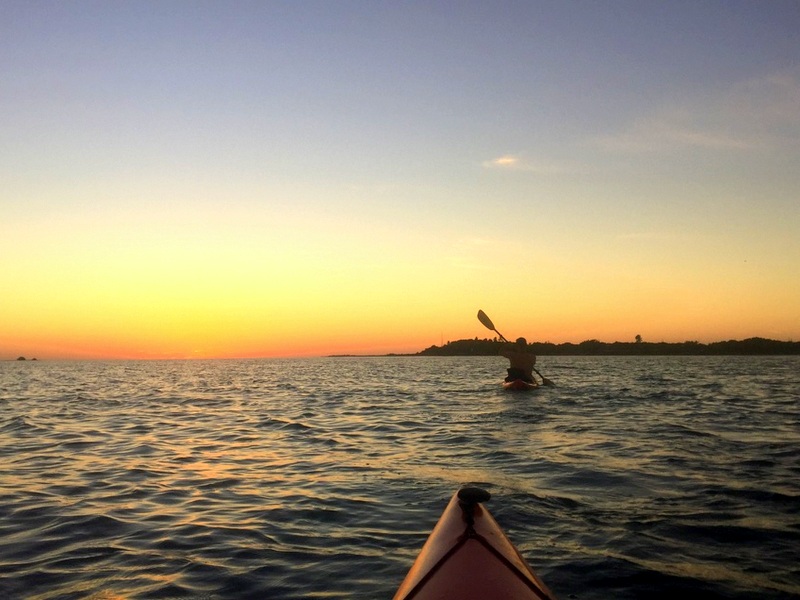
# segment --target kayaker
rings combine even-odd
[[[514,343],[509,343],[502,347],[499,354],[509,359],[511,365],[507,370],[508,374],[504,381],[510,382],[519,379],[532,383],[537,383],[533,377],[533,372],[536,362],[536,356],[528,351],[528,345],[525,338],[521,337]]]

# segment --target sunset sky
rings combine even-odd
[[[451,340],[493,336],[475,317],[482,308],[505,336],[558,343],[585,341],[716,341],[754,337],[800,341],[800,3],[795,0],[626,2],[155,1],[0,1],[0,358],[162,358],[280,356],[413,352]]]

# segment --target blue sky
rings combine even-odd
[[[155,309],[181,293],[163,272],[167,263],[196,289],[197,321],[184,326],[195,331],[234,304],[263,332],[276,313],[322,341],[313,349],[398,350],[483,334],[472,313],[481,307],[534,338],[574,342],[592,338],[714,339],[757,335],[786,339],[800,336],[800,291],[795,279],[800,249],[798,142],[800,138],[800,5],[796,2],[13,2],[3,1],[0,29],[0,249],[6,257],[0,272],[15,291],[5,299],[16,347],[37,347],[31,340],[73,335],[88,312],[81,294],[98,288],[96,344],[105,324],[131,318],[133,290],[149,289],[152,321],[174,318]],[[65,297],[60,308],[41,304],[42,321],[20,326],[18,311],[55,286]],[[275,353],[291,341],[288,331],[272,347],[230,338],[224,352]],[[164,354],[190,354],[203,337],[198,333]],[[230,293],[205,306],[206,280]],[[326,285],[287,283],[300,272]],[[75,320],[75,329],[55,332],[51,323]],[[348,326],[332,329],[331,309]],[[386,322],[400,323],[379,341]],[[252,287],[249,278],[272,284]]]

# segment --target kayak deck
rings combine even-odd
[[[440,600],[461,599],[524,600],[529,599],[554,600],[552,593],[533,571],[482,503],[489,499],[489,493],[479,488],[464,488],[453,496],[394,597],[394,600]]]

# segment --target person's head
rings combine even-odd
[[[521,349],[523,349],[527,348],[527,342],[525,338],[523,337],[519,337],[516,341],[516,345]]]

